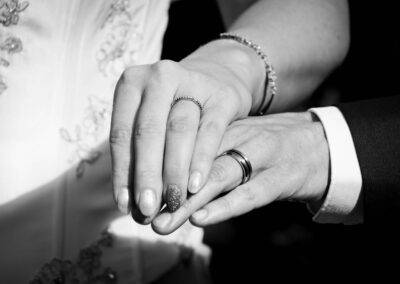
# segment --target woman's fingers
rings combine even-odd
[[[165,149],[163,177],[165,197],[166,204],[171,212],[176,211],[186,199],[189,172],[189,168],[197,133],[201,113],[201,109],[192,101],[183,99],[178,101],[171,108],[168,119],[167,126]]]
[[[165,210],[161,213],[153,220],[152,225],[153,229],[158,233],[163,234],[167,234],[171,233],[178,228],[185,222],[186,222],[193,213],[215,198],[217,196],[222,193],[235,187],[240,183],[242,175],[242,170],[235,160],[228,156],[224,156],[217,159],[213,165],[209,175],[209,179],[207,183],[200,192],[189,197],[176,212],[170,213],[169,211]]]
[[[128,213],[130,209],[130,195],[129,188],[132,186],[130,176],[130,172],[133,162],[132,139],[132,133],[134,122],[134,118],[140,104],[142,92],[141,86],[132,84],[130,79],[133,75],[131,70],[127,70],[118,82],[115,92],[110,134],[110,142],[112,161],[112,174],[114,198],[120,210],[125,213]],[[135,71],[136,78],[140,80],[140,73]]]
[[[186,198],[187,192],[194,193],[198,192],[205,183],[227,126],[232,120],[236,113],[238,103],[232,94],[230,88],[224,88],[218,85],[216,81],[206,76],[188,72],[189,79],[181,83],[175,97],[176,99],[183,98],[176,102],[170,112],[169,120],[167,126],[167,135],[164,165],[164,175],[165,197],[167,205],[171,212],[177,210]],[[218,97],[221,99],[231,97],[221,107],[221,103],[214,98]]]
[[[175,211],[186,200],[187,191],[194,193],[199,191],[207,180],[211,166],[219,148],[224,133],[228,124],[239,115],[240,99],[237,93],[213,77],[207,75],[210,70],[194,71],[190,68],[186,69],[176,62],[162,61],[152,65],[131,68],[122,78],[116,92],[111,135],[110,139],[113,156],[113,168],[114,194],[120,208],[126,213],[131,208],[134,219],[143,223],[151,221],[158,212],[163,202],[167,202],[170,212]],[[172,98],[180,96],[191,98],[195,101],[181,100],[171,109]],[[196,100],[205,108],[201,114]]]
[[[161,62],[153,65],[133,67],[127,70],[121,78],[116,90],[113,111],[110,140],[112,154],[114,195],[120,209],[125,212],[131,209],[134,219],[142,223],[148,223],[158,212],[161,206],[163,189],[162,178],[162,173],[167,119],[169,114],[171,101],[176,91],[179,79],[179,68],[175,68],[174,63],[166,62]]]
[[[136,118],[136,122],[134,126],[133,140],[135,157],[133,175],[134,202],[142,215],[152,218],[159,212],[162,201],[163,185],[162,178],[166,129],[167,120],[170,108],[171,101],[174,90],[167,87],[163,88],[159,85],[149,85],[146,89]],[[138,216],[132,216],[137,220]]]

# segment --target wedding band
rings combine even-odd
[[[171,108],[178,102],[182,100],[185,100],[190,101],[194,103],[199,107],[201,113],[203,110],[203,105],[196,99],[192,97],[184,96],[179,97],[175,98],[171,104]]]
[[[243,184],[249,181],[251,177],[252,171],[252,167],[250,162],[248,158],[241,152],[237,150],[233,149],[226,151],[217,157],[225,156],[229,156],[236,160],[240,166],[243,174],[241,184]]]

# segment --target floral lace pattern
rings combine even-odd
[[[0,24],[5,27],[12,25],[17,25],[20,18],[19,13],[23,12],[29,5],[29,2],[25,1],[21,3],[17,0],[0,0]],[[6,37],[0,32],[0,68],[9,67],[10,65],[10,59],[12,55],[21,52],[23,49],[23,45],[21,40],[13,35],[9,35]],[[7,85],[1,73],[0,74],[0,95],[7,89]]]
[[[29,5],[29,2],[27,1],[20,3],[19,0],[0,0],[0,23],[4,26],[16,25],[18,23],[19,19],[19,13],[23,12]]]
[[[111,113],[111,103],[106,99],[102,99],[95,96],[89,96],[89,104],[85,111],[85,115],[82,124],[76,126],[73,132],[63,128],[60,129],[60,136],[67,142],[72,144],[76,147],[69,160],[70,163],[79,162],[76,170],[76,174],[78,178],[82,177],[86,166],[92,164],[98,160],[102,154],[100,151],[94,149],[99,141],[99,136],[104,132],[106,124],[110,117]]]
[[[131,9],[130,1],[126,0],[114,0],[112,4],[101,28],[108,31],[105,41],[101,45],[99,50],[97,53],[98,68],[105,76],[112,75],[119,75],[126,66],[133,65],[137,58],[137,52],[141,49],[142,37],[139,31],[138,24],[134,22],[135,15],[141,11],[145,6],[143,5],[136,9]]]
[[[44,265],[39,272],[29,284],[50,284],[48,283],[61,284],[117,284],[117,274],[110,268],[102,268],[101,258],[102,256],[102,248],[110,248],[113,244],[113,239],[111,234],[106,231],[101,234],[101,238],[88,247],[80,251],[76,264],[69,260],[54,259],[49,263]]]
[[[142,37],[139,31],[139,24],[135,22],[137,14],[145,8],[145,2],[138,7],[132,8],[129,0],[113,0],[101,28],[106,34],[104,42],[101,43],[99,50],[96,55],[99,71],[106,77],[118,77],[126,67],[134,64],[137,60],[138,51],[142,48]],[[64,128],[60,129],[60,133],[62,138],[69,143],[74,144],[76,148],[69,160],[70,163],[78,162],[76,173],[78,178],[82,177],[84,173],[86,165],[90,165],[96,162],[102,154],[99,150],[94,150],[97,145],[100,136],[103,132],[106,124],[111,113],[112,98],[106,99],[101,99],[92,95],[89,99],[89,105],[82,123],[76,126],[74,131],[69,131]]]

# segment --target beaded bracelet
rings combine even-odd
[[[266,71],[266,78],[265,82],[264,95],[261,103],[257,113],[260,115],[264,115],[271,105],[274,98],[277,94],[277,87],[276,82],[277,78],[276,73],[273,67],[270,63],[266,54],[262,50],[260,46],[245,38],[239,35],[232,33],[221,33],[220,36],[221,39],[231,39],[236,41],[252,49],[260,56],[264,63]],[[268,89],[271,88],[271,97],[265,107],[264,107],[267,97]]]

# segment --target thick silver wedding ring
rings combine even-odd
[[[250,162],[248,158],[241,152],[235,149],[231,149],[224,152],[220,155],[218,157],[224,156],[228,156],[232,157],[235,161],[237,161],[241,168],[243,173],[242,178],[241,184],[243,184],[249,181],[251,177],[252,173],[252,167]]]

